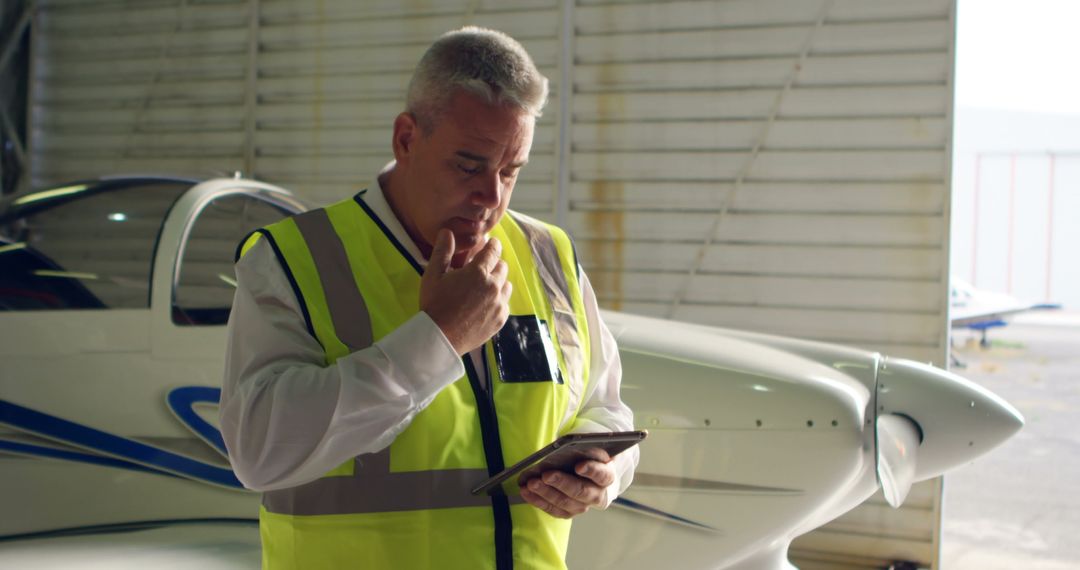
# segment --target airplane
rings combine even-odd
[[[953,329],[970,329],[981,333],[980,345],[985,348],[990,344],[987,335],[989,329],[1007,326],[1009,317],[1030,311],[1062,309],[1062,305],[1054,303],[1032,303],[1023,301],[1011,295],[979,289],[965,281],[954,277],[951,281],[950,294],[950,324]]]
[[[232,295],[232,247],[249,231],[307,207],[283,188],[245,179],[194,180],[162,177],[118,177],[85,181],[12,197],[0,203],[0,454],[0,566],[46,568],[251,568],[259,565],[258,495],[243,488],[230,469],[217,421],[226,322]],[[881,488],[891,506],[902,504],[913,482],[935,477],[989,452],[1021,430],[1024,420],[1015,408],[991,392],[959,376],[932,366],[850,347],[604,311],[604,320],[617,338],[624,372],[622,393],[640,427],[650,430],[632,486],[608,510],[590,512],[575,520],[568,557],[569,568],[788,570],[790,541],[854,508]]]

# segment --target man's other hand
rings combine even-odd
[[[557,518],[571,518],[587,511],[591,507],[604,507],[607,503],[607,488],[615,479],[615,470],[611,463],[604,463],[593,460],[584,460],[575,465],[575,474],[554,470],[543,472],[541,476],[530,480],[521,487],[521,494],[525,501]]]
[[[420,285],[420,309],[426,312],[439,327],[459,355],[463,355],[479,347],[496,334],[507,320],[509,312],[508,304],[511,293],[511,283],[507,280],[508,266],[500,257],[502,244],[492,237],[474,258],[458,269],[452,269],[451,264],[455,249],[455,240],[452,232],[444,228],[439,232]]]

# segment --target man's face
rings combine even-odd
[[[391,203],[406,229],[425,256],[429,256],[439,230],[445,227],[453,232],[456,244],[454,265],[459,266],[478,252],[486,242],[486,234],[496,226],[507,209],[519,171],[527,162],[533,138],[535,118],[515,106],[492,106],[472,94],[458,93],[453,97],[449,106],[436,120],[431,133],[423,133],[411,115],[403,114],[395,121],[394,150],[403,185],[395,190]]]

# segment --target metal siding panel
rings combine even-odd
[[[223,29],[178,29],[164,33],[159,31],[151,32],[141,29],[127,29],[117,33],[47,35],[42,38],[42,55],[46,61],[57,60],[81,61],[87,59],[101,59],[109,57],[156,57],[166,50],[172,56],[215,53],[219,54],[242,53],[246,42],[246,28],[240,27]]]
[[[162,169],[171,172],[225,173],[236,168],[237,141],[242,139],[248,39],[248,2],[209,6],[142,3],[134,9],[125,2],[82,3],[47,6],[45,32],[39,36],[44,64],[36,66],[39,110],[37,132],[47,139],[39,148],[40,180],[70,176],[124,171]],[[520,37],[542,65],[557,61],[555,2],[527,0],[514,3],[433,3],[407,7],[395,2],[364,3],[323,2],[315,12],[307,2],[262,2],[258,86],[261,103],[256,110],[254,140],[260,156],[259,171],[278,181],[338,186],[371,176],[389,159],[385,132],[380,132],[401,109],[401,96],[410,68],[433,36],[468,22],[500,27]],[[542,149],[525,176],[518,201],[543,212],[551,207],[550,193],[529,191],[530,179],[549,181],[551,166]],[[553,120],[545,116],[538,131],[535,149],[554,146]],[[65,27],[80,26],[80,36],[72,37]],[[346,135],[339,129],[369,126]]]
[[[412,0],[408,2],[397,0],[367,0],[361,3],[350,0],[320,0],[314,8],[309,0],[261,0],[263,19],[269,22],[294,23],[331,18],[338,19],[375,19],[391,17],[409,17],[439,15],[461,16],[473,12],[504,12],[553,8],[558,0]]]
[[[892,0],[837,0],[830,15],[831,19],[837,21],[866,21],[922,19],[927,18],[948,21],[951,13],[953,4],[952,0],[907,0],[903,2],[896,2]]]
[[[275,181],[302,195],[317,204],[323,205],[335,202],[349,197],[365,187],[372,191],[371,183],[378,170],[363,175],[359,173],[355,176],[342,177],[338,182],[323,178],[316,180],[299,176],[279,178]],[[514,210],[525,212],[541,211],[547,219],[553,210],[554,187],[548,183],[521,182],[516,185],[513,200]]]
[[[578,34],[624,32],[643,32],[664,30],[699,29],[707,26],[723,28],[812,23],[820,6],[818,2],[808,2],[796,0],[751,0],[613,3],[608,0],[579,0],[577,26]],[[914,0],[903,2],[887,0],[843,0],[836,3],[830,14],[830,21],[843,21],[850,22],[934,18],[943,19],[948,15],[950,0]]]
[[[776,90],[758,89],[740,89],[724,91],[679,91],[574,94],[574,120],[633,120],[640,121],[766,118],[777,95]],[[795,88],[781,102],[777,116],[786,118],[830,117],[903,117],[918,116],[943,117],[950,93],[944,85],[878,87]]]
[[[536,25],[517,34],[527,48],[536,51],[539,66],[554,65],[558,55],[554,38],[544,36],[543,22],[554,17],[552,3],[524,2],[489,13],[490,5],[453,10],[449,5],[422,5],[415,11],[390,2],[364,6],[340,2],[327,3],[314,13],[296,3],[271,2],[266,8],[260,33],[259,105],[256,111],[256,171],[261,177],[292,187],[320,204],[340,198],[340,187],[361,184],[375,175],[392,157],[389,146],[389,129],[394,116],[403,110],[403,97],[412,69],[433,37],[466,22],[512,29],[522,19],[532,19]],[[554,148],[553,118],[544,116],[538,126],[533,160],[522,176],[522,183],[551,179],[553,164],[543,156]],[[551,199],[523,200],[526,205],[549,208]],[[553,67],[541,71],[552,77]]]
[[[877,553],[883,561],[902,560],[932,560],[935,556],[932,537],[928,535],[912,538],[897,537],[889,535],[875,534],[868,528],[859,533],[852,532],[848,530],[823,527],[801,538],[798,549],[821,553],[826,552]]]
[[[723,28],[746,26],[801,24],[812,22],[819,8],[818,3],[781,0],[736,0],[728,1],[614,3],[590,7],[586,1],[577,10],[576,30],[580,35],[622,32],[648,32],[670,30],[700,29],[704,27]]]
[[[734,180],[742,174],[751,179],[766,180],[823,181],[888,181],[939,182],[943,180],[947,162],[944,150],[934,151],[897,150],[888,152],[870,151],[841,151],[763,152],[755,158],[749,152],[676,152],[654,153],[629,152],[611,153],[574,153],[571,172],[575,180],[632,181],[677,181]]]
[[[335,154],[366,153],[389,153],[391,120],[377,127],[352,127],[347,124],[341,125],[332,120],[325,128],[306,125],[289,128],[261,128],[256,135],[256,144],[261,151],[268,155],[312,155],[329,151]],[[557,135],[552,127],[541,127],[536,129],[533,146],[535,152],[543,152],[554,144],[554,139]]]
[[[829,529],[838,531],[856,533],[888,522],[891,531],[898,536],[916,540],[925,540],[929,538],[929,531],[933,526],[933,511],[929,508],[921,509],[910,506],[904,509],[895,509],[891,506],[868,503],[861,508],[845,514],[829,524]]]
[[[385,98],[403,101],[408,83],[411,76],[411,70],[388,72],[364,72],[352,73],[341,70],[323,69],[306,69],[301,71],[261,74],[258,83],[259,95],[269,97],[296,96],[311,94],[318,98],[330,96]],[[540,72],[548,76],[554,74],[554,69],[540,68]]]
[[[42,21],[42,31],[48,34],[105,34],[129,31],[133,28],[144,30],[170,30],[178,27],[207,29],[227,27],[245,27],[248,10],[247,1],[234,1],[230,3],[209,4],[185,3],[164,6],[142,5],[130,3],[120,6],[105,6],[95,9],[92,5],[83,10],[44,10]]]
[[[322,178],[333,180],[340,180],[352,177],[361,181],[373,178],[393,157],[391,150],[386,149],[364,154],[349,152],[341,152],[331,148],[323,148],[300,154],[286,151],[278,155],[262,154],[258,171],[264,176],[276,179],[311,180]],[[553,158],[549,155],[540,155],[532,154],[529,165],[519,176],[519,182],[549,181],[553,174]]]
[[[675,121],[665,123],[662,129],[650,122],[592,123],[581,122],[574,125],[573,151],[668,151],[741,150],[753,148],[765,125],[764,121],[740,120],[736,121]],[[767,148],[773,150],[788,150],[822,148],[841,149],[944,149],[948,127],[943,118],[912,117],[883,119],[779,120],[771,125],[767,140]]]
[[[839,0],[816,26],[823,3],[771,0],[676,2],[619,2],[583,0],[577,6],[568,226],[577,235],[579,252],[603,305],[645,314],[851,344],[924,361],[941,361],[945,353],[946,259],[951,83],[952,1],[942,0],[903,2]],[[940,511],[933,501],[920,508],[914,501],[895,513],[871,501],[865,511],[857,509],[823,531],[841,539],[818,541],[816,558],[853,564],[882,563],[892,557],[935,561],[934,520]]]
[[[361,4],[328,0],[313,11],[308,3],[269,1],[262,6],[255,141],[257,149],[256,170],[259,176],[295,189],[319,204],[340,199],[343,188],[351,188],[369,181],[392,157],[388,140],[393,117],[402,111],[404,95],[412,69],[433,37],[466,23],[494,27],[515,36],[533,54],[543,73],[550,78],[558,77],[557,4],[553,1],[526,0],[512,3],[426,2],[407,5],[385,1]],[[550,192],[535,192],[535,186],[550,183],[554,176],[555,124],[550,101],[547,114],[539,120],[530,164],[522,173],[514,206],[549,212],[553,207]],[[559,87],[551,81],[553,92]]]
[[[291,95],[271,96],[262,96],[255,114],[261,129],[269,130],[294,128],[311,129],[323,128],[327,123],[334,128],[349,128],[382,129],[385,137],[389,136],[386,130],[397,114],[403,111],[404,103],[400,97],[362,98],[348,95],[332,98],[321,96],[317,93],[299,93]],[[538,130],[549,127],[555,122],[554,116],[547,113],[537,121]]]
[[[854,244],[884,246],[905,246],[936,247],[943,238],[943,221],[937,216],[889,216],[773,214],[749,214],[728,214],[711,236],[714,242],[793,244],[812,244],[838,246]],[[570,212],[568,225],[577,237],[587,238],[651,240],[664,241],[680,240],[699,241],[705,238],[715,219],[715,215],[683,213],[618,212]]]
[[[363,74],[393,72],[410,73],[427,48],[427,42],[405,45],[383,46],[378,45],[365,47],[345,45],[328,47],[314,46],[297,47],[281,50],[265,50],[260,55],[260,72],[266,76],[280,76],[294,74],[305,75],[344,74]],[[522,43],[533,57],[538,67],[552,68],[557,64],[559,44],[554,38],[541,38]]]
[[[157,174],[195,176],[202,177],[229,176],[234,172],[242,169],[242,156],[238,154],[234,156],[213,156],[177,158],[172,152],[167,156],[145,157],[67,157],[51,155],[37,155],[34,159],[38,166],[41,178],[58,182],[108,175],[139,174]]]
[[[391,124],[394,117],[403,110],[404,104],[399,98],[388,98],[367,100],[351,97],[338,100],[323,100],[313,95],[303,95],[288,97],[261,97],[261,102],[255,111],[260,130],[286,130],[290,128],[307,129],[318,129],[329,123],[335,127],[385,129],[387,124]]]
[[[244,134],[239,131],[202,131],[175,133],[102,133],[88,134],[75,130],[58,130],[56,131],[40,131],[41,142],[37,147],[39,151],[62,153],[85,153],[87,149],[94,149],[95,153],[109,154],[120,153],[127,148],[138,148],[142,151],[167,153],[174,149],[203,149],[213,154],[225,154],[234,155],[242,152]]]
[[[590,278],[598,282],[605,283],[617,278],[621,280],[621,287],[617,294],[618,298],[638,302],[667,302],[673,291],[687,287],[686,303],[697,305],[715,304],[763,308],[782,308],[786,307],[881,312],[900,312],[908,314],[934,315],[940,300],[936,282],[862,279],[859,288],[852,288],[848,278],[823,277],[807,278],[803,277],[724,275],[698,273],[687,283],[686,273],[672,273],[590,270]],[[791,292],[798,292],[796,299]]]
[[[272,183],[279,184],[302,196],[313,206],[323,206],[349,198],[365,187],[372,192],[369,182],[375,177],[369,174],[368,179],[357,177],[337,182],[322,180],[315,181],[305,180],[299,178],[274,180],[264,177],[259,178]]]
[[[943,182],[872,182],[840,181],[819,183],[801,182],[745,182],[737,193],[731,182],[708,182],[690,183],[601,181],[588,183],[579,182],[572,185],[570,197],[573,207],[580,211],[598,210],[718,212],[725,208],[733,212],[805,213],[912,214],[940,215],[943,211],[947,190]]]
[[[244,72],[244,61],[224,58],[219,54],[174,55],[164,59],[151,54],[121,55],[106,55],[96,58],[77,58],[64,56],[62,60],[38,72],[37,78],[51,84],[70,85],[92,85],[96,83],[144,83],[156,77],[160,80],[191,80],[242,77]]]
[[[34,75],[34,180],[38,183],[123,173],[165,173],[203,176],[226,175],[242,167],[243,152],[244,48],[247,42],[248,2],[184,5],[173,3],[96,2],[47,3],[42,6]]]
[[[820,340],[896,354],[898,347],[919,352],[933,350],[940,338],[936,315],[901,314],[853,310],[844,311],[834,310],[684,304],[675,309],[673,319],[723,327]],[[607,299],[609,305],[617,309],[645,315],[664,316],[669,312],[670,304],[631,301],[617,302]],[[591,279],[595,287],[600,282]]]
[[[795,180],[802,181],[819,180],[940,182],[945,178],[948,158],[942,148],[936,151],[895,150],[886,152],[872,151],[762,152],[749,172],[749,177],[768,180]]]
[[[739,60],[645,63],[615,63],[577,66],[574,74],[575,88],[582,92],[609,91],[627,91],[782,87],[791,73],[794,62],[792,57]],[[948,65],[943,52],[907,54],[819,56],[808,59],[801,67],[797,82],[797,86],[830,86],[908,84],[943,84],[947,77]]]
[[[223,130],[238,129],[242,127],[243,108],[238,104],[237,97],[229,96],[229,101],[197,106],[153,106],[141,107],[137,105],[88,106],[35,103],[35,107],[41,111],[35,115],[34,124],[36,128],[81,132],[88,135],[99,132],[106,133],[156,131],[179,132],[217,128]]]
[[[149,80],[133,84],[121,84],[110,85],[105,82],[95,85],[66,85],[62,83],[40,82],[36,85],[39,104],[67,104],[73,106],[92,106],[102,103],[112,106],[123,104],[138,106],[146,101],[159,102],[166,102],[174,106],[192,106],[207,102],[216,102],[224,100],[242,101],[245,85],[241,76],[230,80],[184,81],[168,82]]]
[[[897,559],[911,559],[912,553],[905,550],[899,553],[885,548],[879,544],[870,544],[860,541],[838,541],[834,539],[845,534],[864,538],[886,536],[925,544],[920,548],[929,561],[935,559],[937,527],[940,516],[940,493],[941,477],[914,484],[902,509],[895,509],[888,505],[880,491],[862,505],[816,531],[796,539],[791,548],[792,559],[804,570],[811,568],[858,568],[865,569],[886,567]],[[903,549],[911,545],[902,543],[894,543],[890,547]],[[830,538],[821,540],[823,534]]]
[[[260,43],[264,49],[275,50],[300,46],[327,46],[343,44],[358,47],[378,45],[427,43],[449,30],[466,25],[474,25],[498,29],[524,42],[537,38],[552,38],[558,35],[556,9],[515,12],[479,12],[448,15],[411,17],[407,16],[366,19],[362,17],[351,18],[327,16],[323,19],[298,23],[290,21],[267,22],[260,31]]]
[[[792,55],[797,55],[801,49],[805,34],[805,26],[783,26],[770,28],[678,31],[672,32],[637,32],[580,37],[576,39],[580,64],[591,64],[624,62],[673,61],[692,59],[721,59]],[[948,26],[942,21],[916,21],[883,23],[826,25],[814,39],[812,50],[815,55],[879,52],[927,51],[932,45],[943,51],[948,46]]]
[[[699,270],[707,273],[736,275],[826,277],[849,279],[901,279],[915,281],[937,281],[940,277],[940,261],[937,252],[923,248],[848,246],[824,247],[803,244],[777,245],[734,243],[715,243],[706,249]],[[690,271],[700,248],[700,244],[683,242],[649,242],[594,239],[577,239],[581,262],[587,270],[623,270],[628,272],[659,271]]]

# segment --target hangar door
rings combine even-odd
[[[515,208],[568,226],[603,305],[632,312],[850,344],[943,365],[947,340],[947,256],[954,2],[950,0],[722,0],[667,2],[592,0],[437,0],[351,2],[344,0],[50,0],[38,2],[33,37],[31,168],[34,186],[106,174],[146,172],[211,176],[241,171],[287,187],[319,204],[343,198],[367,183],[389,159],[389,130],[413,65],[432,38],[451,28],[471,23],[500,29],[520,39],[552,82],[552,98],[537,130],[532,159],[515,192]],[[795,543],[795,555],[804,568],[874,567],[896,558],[937,564],[940,482],[917,485],[904,508],[892,512],[879,497]]]

